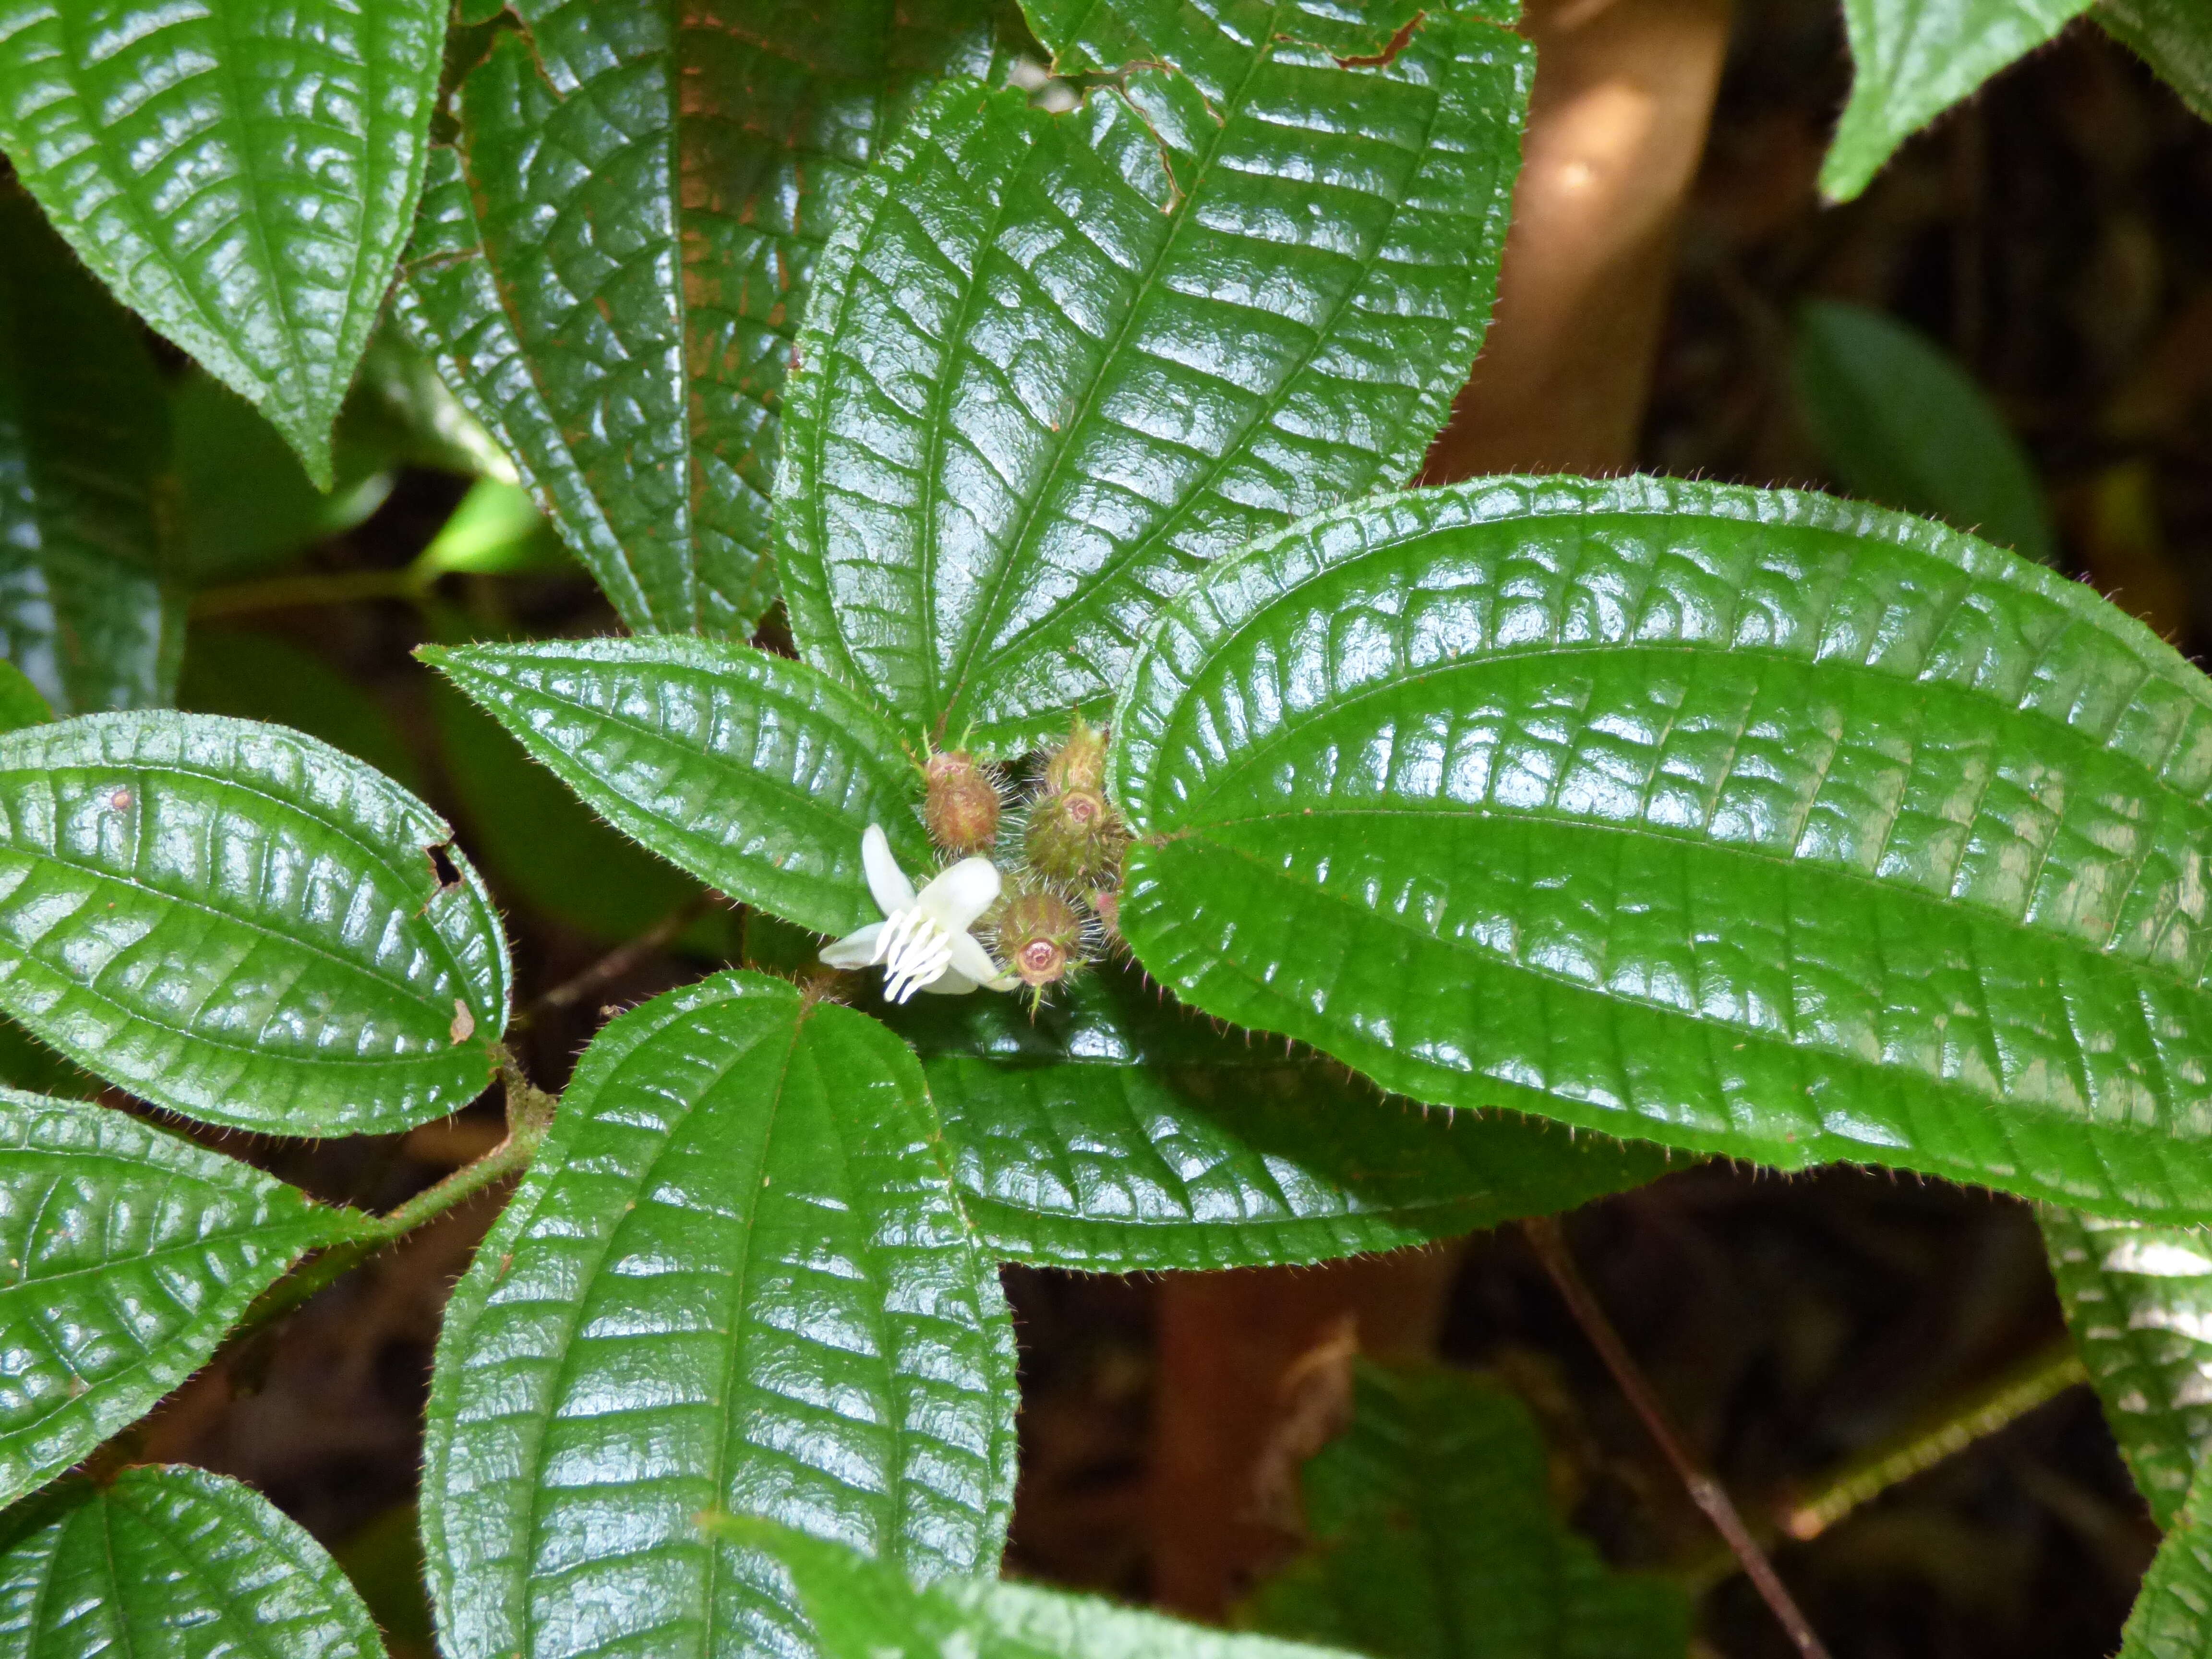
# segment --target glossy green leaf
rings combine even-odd
[[[849,1549],[751,1517],[719,1515],[703,1518],[714,1535],[770,1554],[789,1571],[810,1618],[815,1652],[823,1659],[1352,1659],[1337,1650],[1218,1632],[1090,1597],[985,1578],[955,1579],[932,1585],[915,1586],[894,1569]]]
[[[617,829],[721,892],[825,933],[841,934],[881,917],[866,889],[859,852],[868,823],[881,823],[904,868],[919,872],[933,861],[918,814],[921,777],[899,737],[868,700],[805,665],[730,643],[666,636],[429,649],[422,654],[509,729],[529,752]]]
[[[434,361],[412,342],[388,313],[386,320],[372,337],[341,422],[340,436],[410,464],[514,485],[520,479],[513,460],[444,383]]]
[[[441,55],[447,9],[436,0],[216,0],[167,9],[111,0],[8,0],[0,6],[0,149],[68,240],[125,303],[262,410],[294,447],[319,484],[331,483],[331,428],[374,323],[415,213]]]
[[[2212,16],[2198,0],[2100,0],[2091,14],[2106,30],[2143,58],[2200,118],[2212,122]]]
[[[2202,1659],[2212,1648],[2212,1475],[2199,1475],[2191,1488],[2189,1498],[2152,1561],[2124,1629],[2118,1659]]]
[[[170,454],[163,387],[136,324],[91,281],[25,198],[0,188],[0,647],[53,707],[67,714],[167,702],[174,682],[183,611],[167,587],[155,493]]]
[[[74,1480],[0,1517],[0,1659],[383,1659],[384,1648],[359,1597],[325,1553],[307,1534],[250,1488],[227,1478],[184,1466],[126,1468],[105,1486]]]
[[[2150,631],[2075,582],[1936,526],[1816,496],[1661,480],[1504,479],[1384,499],[1321,517],[1218,569],[1162,618],[1115,714],[1114,790],[1140,841],[1128,856],[1121,922],[1141,963],[1184,1000],[1223,1019],[1312,1043],[1401,1093],[1447,1105],[1516,1107],[1614,1133],[1792,1169],[1841,1158],[1910,1168],[2095,1210],[2180,1219],[2212,1216],[2212,685]]]
[[[2124,1459],[2160,1528],[2171,1525],[2185,1497],[2203,1449],[2212,1444],[2212,1235],[2199,1228],[2132,1222],[2048,1208],[2041,1215],[2045,1240],[2066,1319]]]
[[[141,1415],[202,1364],[249,1303],[306,1252],[360,1235],[365,1217],[313,1204],[301,1193],[245,1164],[100,1105],[49,1099],[0,1088],[0,1350],[8,1355],[5,1388],[0,1389],[0,1503],[11,1501],[74,1463]]]
[[[0,1008],[86,1068],[170,1110],[213,1123],[303,1137],[395,1130],[458,1111],[485,1087],[508,1000],[505,942],[495,912],[443,823],[401,787],[327,745],[283,728],[206,715],[144,714],[91,716],[0,736]]]
[[[1793,349],[1793,377],[1800,410],[1834,475],[1850,493],[1892,507],[1943,520],[2044,563],[2056,563],[2057,545],[2048,503],[2027,453],[1964,368],[1925,336],[1875,310],[1838,301],[1812,301],[1799,311]]]
[[[1679,1584],[1656,1577],[1615,1574],[1553,1510],[1547,1449],[1529,1408],[1502,1385],[1484,1377],[1439,1369],[1385,1370],[1363,1363],[1355,1371],[1352,1426],[1307,1463],[1301,1481],[1311,1550],[1260,1589],[1244,1612],[1245,1621],[1279,1634],[1340,1644],[1387,1659],[1682,1659],[1688,1649],[1691,1607]]]
[[[809,8],[779,0],[718,0],[684,9],[661,0],[611,7],[579,0],[516,0],[524,31],[502,31],[460,89],[459,146],[437,155],[398,311],[471,410],[496,437],[631,627],[747,635],[775,594],[767,524],[782,388],[813,265],[830,224],[917,83],[955,69],[981,73],[993,63],[994,9],[987,0],[932,0],[901,8],[854,0]]]
[[[1312,1261],[1434,1241],[1526,1215],[1552,1213],[1656,1177],[1668,1165],[1657,1149],[1583,1137],[1513,1114],[1449,1114],[1385,1097],[1328,1060],[1286,1055],[1280,1042],[1229,1030],[1164,1001],[1133,973],[1109,968],[1083,977],[1033,1016],[1018,998],[995,996],[921,999],[885,1016],[921,1052],[964,1208],[990,1249],[1001,1257],[1098,1271],[1203,1269]]]
[[[932,97],[860,191],[825,255],[799,350],[779,502],[779,546],[795,635],[809,661],[882,697],[908,724],[1008,754],[1064,727],[1071,706],[1103,710],[1158,603],[1216,558],[1309,511],[1414,472],[1480,343],[1493,294],[1533,56],[1526,41],[1461,11],[1388,0],[1358,8],[1244,3],[1221,9],[1115,0],[1095,7],[1039,7],[1037,21],[1064,65],[1148,64],[1059,116],[1015,94],[952,84]]]
[[[0,731],[10,731],[51,721],[55,713],[36,685],[12,662],[0,659]]]
[[[918,1579],[989,1569],[1003,1544],[1013,1475],[1013,1343],[994,1273],[966,1231],[943,1169],[919,1066],[880,1024],[760,975],[731,972],[656,1000],[606,1026],[584,1055],[547,1145],[448,1307],[428,1413],[423,1528],[447,1659],[801,1651],[787,1584],[759,1553],[708,1537],[695,1521],[707,1509],[763,1515],[876,1553]]]
[[[2020,58],[2052,39],[2075,17],[2088,9],[2092,0],[1844,0],[1844,9],[1854,68],[1850,95],[1820,174],[1820,189],[1831,203],[1855,198],[1906,139]]]
[[[419,787],[419,767],[393,720],[369,690],[337,672],[322,658],[281,636],[242,629],[202,628],[192,630],[179,690],[179,706],[194,712],[283,724],[330,744],[412,789]]]

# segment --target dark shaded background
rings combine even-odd
[[[1819,294],[1882,307],[1945,342],[1978,374],[2031,447],[2058,508],[2069,565],[2193,652],[2203,639],[2212,489],[2212,133],[2097,29],[2079,26],[1910,147],[1857,204],[1821,210],[1812,182],[1848,73],[1833,0],[1743,0],[1710,145],[1688,216],[1640,459],[1647,468],[1761,483],[1820,482],[1821,465],[1790,405],[1786,348],[1793,302]],[[1568,1231],[1590,1279],[1687,1431],[1756,1520],[1770,1519],[1790,1493],[2053,1341],[2061,1326],[2032,1216],[2020,1203],[1903,1177],[1837,1170],[1796,1181],[1707,1165],[1577,1214]],[[2086,1390],[2075,1389],[1778,1559],[1838,1659],[1984,1655],[2086,1659],[2108,1654],[2156,1537]],[[496,1202],[455,1212],[195,1382],[155,1418],[144,1450],[242,1475],[391,1589],[403,1581],[421,1410],[441,1301]],[[1039,1577],[1143,1597],[1152,1552],[1147,1522],[1157,1282],[1009,1270],[1024,1349],[1023,1471],[1012,1568]],[[1613,1559],[1709,1579],[1704,1640],[1735,1659],[1789,1650],[1629,1414],[1516,1235],[1467,1246],[1441,1345],[1449,1360],[1497,1368],[1529,1398],[1553,1437],[1560,1495]],[[432,797],[470,830],[450,777],[440,778],[413,608],[386,603],[256,615],[247,622],[309,647],[385,702],[422,752]],[[386,1206],[497,1139],[483,1109],[407,1137],[312,1148],[268,1142],[259,1160],[330,1196]],[[656,952],[564,1009],[540,1009],[520,1039],[541,1083],[556,1086],[608,1006],[626,1006],[705,971],[712,958]],[[565,634],[612,627],[580,576],[448,584],[443,597],[474,623]],[[367,524],[313,555],[321,570],[397,568],[413,557],[459,495],[459,480],[418,472]],[[586,968],[605,950],[520,902],[495,866],[487,872],[508,906],[525,1003]]]

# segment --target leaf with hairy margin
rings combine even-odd
[[[246,1659],[384,1659],[385,1647],[365,1607],[338,1567],[309,1534],[250,1488],[233,1480],[189,1467],[126,1468],[104,1486],[75,1480],[0,1516],[0,1659],[196,1659],[216,1654]]]
[[[875,1553],[917,1579],[988,1570],[1003,1546],[1013,1480],[1014,1354],[1011,1324],[993,1269],[967,1231],[942,1164],[922,1077],[911,1054],[876,1022],[758,974],[735,971],[661,997],[610,1024],[585,1053],[548,1143],[449,1304],[429,1401],[423,1514],[429,1573],[447,1659],[582,1659],[589,1654],[800,1652],[801,1625],[782,1572],[758,1553],[708,1537],[696,1524],[702,1510],[758,1513]]]
[[[2142,57],[2200,118],[2212,122],[2212,17],[2197,0],[2101,0],[2090,13],[2105,29]]]
[[[0,189],[0,648],[53,708],[65,714],[165,704],[173,693],[183,633],[183,608],[167,580],[157,495],[171,449],[166,392],[136,324],[85,272],[24,198]]]
[[[1120,922],[1140,963],[1185,1000],[1223,1019],[1312,1043],[1395,1091],[1443,1105],[1514,1107],[1613,1133],[1791,1169],[1842,1158],[1915,1170],[2097,1211],[2179,1220],[2212,1217],[2212,684],[2148,629],[2076,582],[1934,525],[1815,496],[1662,480],[1505,479],[1383,499],[1323,515],[1218,568],[1163,616],[1115,709],[1111,787],[1133,830]]]
[[[2046,1248],[2068,1325],[2129,1469],[2161,1528],[2172,1526],[2212,1434],[2212,1234],[2201,1228],[2138,1223],[2045,1207],[2040,1217]]]
[[[144,1098],[198,1121],[281,1134],[312,1136],[395,1131],[458,1111],[487,1085],[509,997],[505,939],[495,910],[443,823],[412,795],[353,757],[286,728],[209,715],[139,713],[94,715],[0,735],[0,1008],[72,1060]]]
[[[2201,1659],[2212,1647],[2212,1476],[2200,1472],[2190,1488],[2189,1496],[2150,1564],[2126,1624],[2118,1659]]]
[[[447,9],[436,0],[210,0],[188,7],[151,7],[123,0],[7,0],[0,5],[0,150],[78,254],[138,313],[258,408],[292,444],[319,487],[331,486],[331,428],[375,323],[416,211],[442,51]]]
[[[1664,1174],[1668,1160],[1658,1149],[1571,1134],[1518,1114],[1440,1114],[1378,1093],[1332,1061],[1285,1054],[1280,1042],[1228,1030],[1164,1000],[1134,973],[1111,966],[1081,976],[1034,1013],[1011,997],[931,998],[880,1012],[921,1053],[963,1206],[988,1247],[1003,1258],[1104,1273],[1304,1263],[1436,1241],[1528,1215],[1554,1213]]]
[[[986,73],[1000,59],[1010,14],[988,0],[842,0],[815,8],[775,0],[605,5],[585,0],[519,0],[512,9],[528,33],[501,31],[459,89],[458,145],[438,152],[397,303],[398,316],[512,459],[633,629],[746,635],[775,595],[767,526],[784,380],[817,255],[844,200],[917,88],[945,72]]]
[[[321,1206],[264,1173],[109,1108],[0,1090],[0,1349],[9,1356],[6,1389],[0,1392],[0,1503],[9,1503],[78,1461],[105,1439],[133,1422],[200,1366],[254,1297],[308,1251],[363,1235],[366,1217]]]
[[[495,717],[592,809],[641,844],[728,896],[823,933],[842,934],[880,918],[860,867],[860,839],[869,823],[881,823],[903,868],[918,872],[934,860],[919,816],[922,777],[898,735],[870,701],[805,665],[735,644],[675,636],[425,648],[420,654]]]
[[[822,260],[792,387],[776,520],[786,594],[801,653],[945,743],[1012,755],[1064,728],[1071,707],[1102,712],[1157,606],[1210,562],[1313,509],[1412,475],[1466,375],[1489,316],[1533,59],[1525,40],[1465,11],[1383,0],[1356,8],[1234,0],[1216,9],[1114,0],[1090,9],[1037,8],[1032,18],[1064,65],[1145,64],[1061,116],[969,83],[939,88],[860,187]]]

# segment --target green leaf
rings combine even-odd
[[[160,1106],[209,1122],[301,1137],[394,1131],[459,1110],[485,1087],[507,1005],[507,950],[497,915],[442,822],[399,787],[329,746],[283,728],[205,715],[131,714],[91,716],[0,736],[0,1007],[72,1060]]]
[[[0,659],[0,731],[9,731],[53,720],[54,712],[35,684],[14,663]]]
[[[1498,1382],[1439,1369],[1386,1370],[1362,1363],[1355,1371],[1353,1425],[1307,1463],[1301,1482],[1313,1550],[1261,1588],[1243,1613],[1249,1623],[1279,1634],[1338,1644],[1385,1659],[1486,1659],[1497,1655],[1559,1659],[1681,1659],[1688,1650],[1691,1606],[1679,1584],[1655,1577],[1616,1574],[1553,1512],[1547,1449],[1528,1407]]]
[[[1511,1106],[1610,1133],[1792,1169],[1841,1158],[1904,1167],[2095,1210],[2173,1220],[2212,1216],[2212,1004],[2203,979],[2212,944],[2212,686],[2161,640],[2079,584],[1936,526],[1816,496],[1662,480],[1503,479],[1381,500],[1317,518],[1216,570],[1162,618],[1115,711],[1112,787],[1133,830],[1120,920],[1140,963],[1183,1000],[1222,1019],[1314,1044],[1396,1091],[1447,1106]]]
[[[155,495],[171,441],[161,383],[136,325],[90,279],[42,222],[34,206],[9,191],[0,193],[0,647],[50,704],[64,713],[163,704],[170,698],[183,623],[182,610],[165,585]],[[7,8],[0,4],[0,64],[5,63]]]
[[[1851,94],[1820,174],[1820,190],[1832,204],[1855,198],[1907,138],[2017,59],[2052,39],[2092,0],[1844,0],[1844,10],[1854,67]]]
[[[321,658],[283,637],[245,629],[197,629],[191,633],[179,692],[179,706],[194,712],[285,724],[353,757],[412,789],[420,787],[416,760],[390,714],[368,690],[337,672]]]
[[[1108,1273],[1309,1262],[1434,1241],[1526,1215],[1552,1213],[1657,1177],[1667,1167],[1659,1151],[1571,1134],[1521,1115],[1436,1113],[1381,1096],[1330,1061],[1287,1056],[1280,1044],[1218,1027],[1162,1000],[1133,973],[1109,968],[1085,975],[1034,1016],[1013,997],[927,998],[884,1014],[920,1051],[966,1213],[998,1256]]]
[[[2199,1228],[2135,1223],[2045,1207],[2040,1217],[2049,1257],[2068,1324],[2124,1457],[2160,1528],[2172,1526],[2212,1434],[2212,1235]]]
[[[2030,458],[1979,387],[1960,364],[1925,336],[1870,308],[1837,301],[1810,301],[1800,309],[1793,349],[1793,378],[1800,410],[1833,473],[1851,493],[1893,507],[1942,519],[2045,564],[2057,562],[2057,547],[2050,510]]]
[[[919,1579],[990,1568],[1002,1547],[1013,1480],[1014,1356],[1011,1327],[993,1269],[967,1234],[942,1166],[919,1066],[877,1023],[757,974],[726,973],[654,1000],[606,1026],[583,1056],[549,1142],[448,1306],[428,1412],[423,1528],[447,1659],[549,1659],[553,1654],[800,1652],[788,1589],[769,1561],[701,1533],[694,1518],[709,1508],[761,1514],[867,1549]]]
[[[0,1090],[0,1349],[9,1355],[7,1388],[0,1395],[0,1503],[10,1502],[70,1466],[139,1417],[200,1366],[251,1301],[307,1251],[362,1235],[365,1217],[323,1206],[258,1170],[107,1108]]]
[[[847,195],[918,84],[955,68],[981,73],[994,62],[994,7],[984,0],[929,0],[901,8],[849,0],[805,9],[772,0],[717,0],[688,9],[663,0],[611,9],[569,0],[515,0],[524,31],[501,31],[459,91],[459,145],[436,156],[397,312],[473,413],[490,430],[634,629],[747,635],[775,595],[767,527],[783,384],[817,252]]]
[[[383,1659],[385,1650],[360,1599],[327,1554],[307,1534],[250,1488],[227,1478],[184,1466],[126,1468],[106,1486],[74,1480],[0,1518],[0,1659],[98,1659],[120,1654],[139,1659],[192,1659],[217,1655],[265,1659]]]
[[[447,8],[436,0],[381,0],[368,7],[330,0],[211,0],[185,9],[89,7],[52,0],[9,0],[0,7],[0,150],[78,254],[128,305],[261,410],[295,447],[319,486],[331,483],[331,428],[375,321],[416,210],[442,49]]]
[[[520,485],[480,477],[417,559],[413,568],[427,580],[447,574],[527,574],[562,568],[567,550],[538,509],[533,499]]]
[[[2150,1565],[2124,1632],[2118,1659],[2200,1659],[2212,1649],[2212,1475],[2200,1474],[2191,1488],[2189,1498]]]
[[[710,1534],[772,1556],[789,1571],[806,1610],[820,1659],[940,1659],[955,1655],[980,1659],[1352,1659],[1352,1655],[1260,1637],[1232,1635],[1085,1596],[988,1579],[959,1579],[916,1587],[892,1568],[848,1548],[752,1517],[717,1514],[701,1517]]]
[[[2212,20],[2198,0],[2101,0],[2091,14],[2108,32],[2143,58],[2200,118],[2212,122]]]
[[[1048,42],[1075,64],[1147,64],[1062,116],[960,82],[935,94],[861,187],[824,257],[799,349],[778,513],[780,555],[795,635],[807,659],[881,696],[908,725],[1007,755],[1064,729],[1071,706],[1102,712],[1158,605],[1212,561],[1313,509],[1413,474],[1479,347],[1492,301],[1533,60],[1526,41],[1462,12],[1386,0],[1363,8],[1246,3],[1223,12],[1131,1],[1038,9]]]
[[[723,893],[823,933],[841,934],[881,917],[866,889],[859,852],[868,823],[881,823],[903,867],[914,873],[933,862],[918,812],[921,778],[896,733],[867,699],[804,665],[731,643],[666,637],[428,648],[420,653],[509,729],[527,750],[618,830]]]
[[[93,1099],[101,1090],[100,1082],[36,1040],[11,1021],[0,1020],[0,1087],[68,1099]]]

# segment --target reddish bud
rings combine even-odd
[[[924,769],[927,790],[923,812],[925,823],[933,842],[945,852],[957,857],[989,851],[996,842],[1001,804],[996,786],[966,751],[947,751],[932,754]]]
[[[1082,915],[1068,900],[1048,889],[1032,889],[1019,890],[1003,905],[997,924],[998,952],[1011,971],[1032,988],[1039,988],[1060,980],[1081,960],[1084,926]]]

